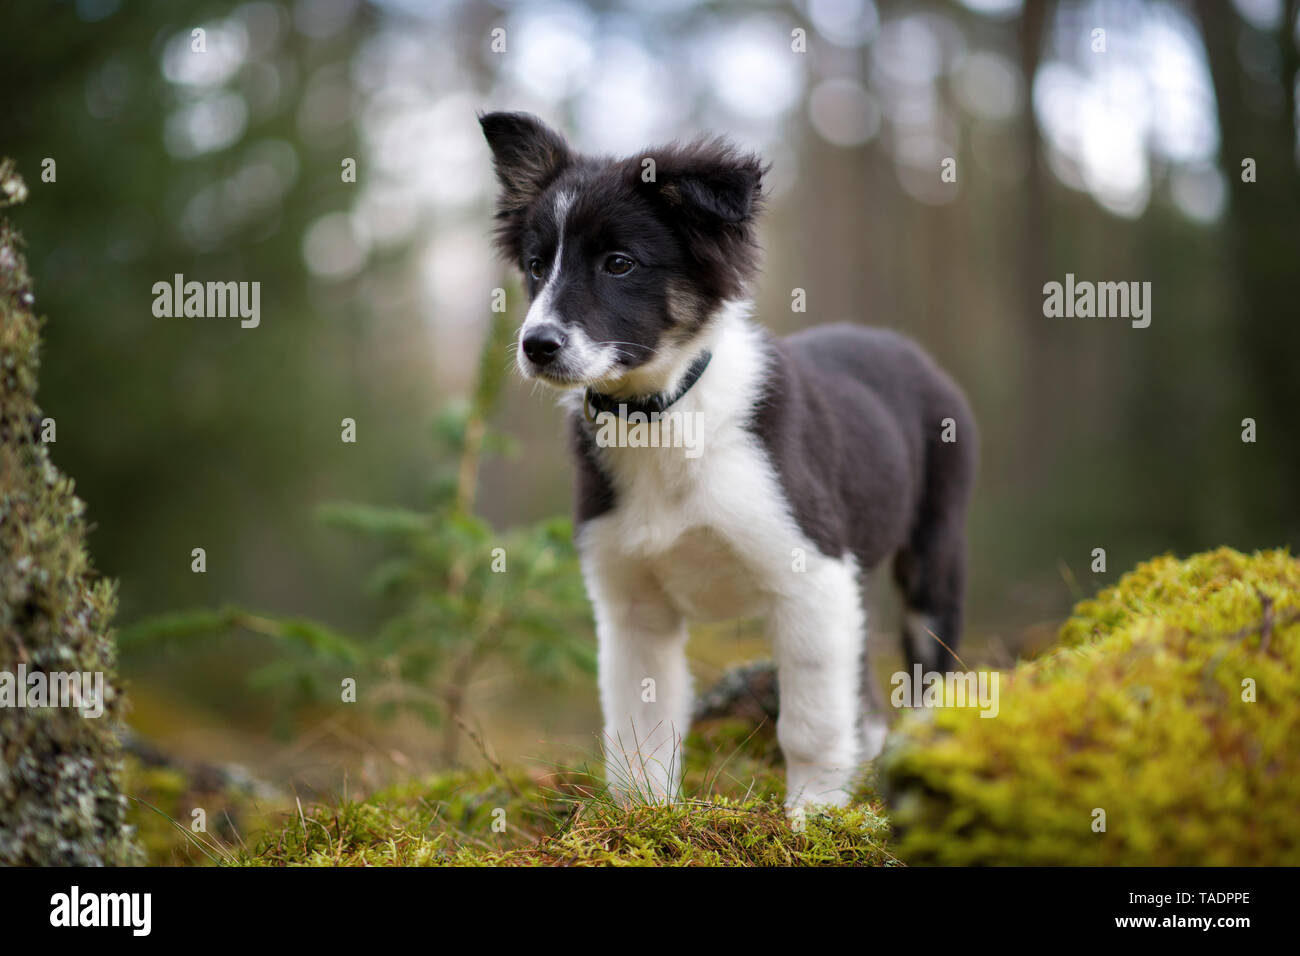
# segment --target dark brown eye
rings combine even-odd
[[[635,264],[633,260],[626,255],[618,254],[614,254],[607,257],[604,264],[605,271],[610,274],[616,276],[620,276],[625,275],[632,270]]]
[[[542,261],[538,258],[534,257],[528,261],[528,270],[531,277],[535,280],[540,280],[543,276],[543,266]]]

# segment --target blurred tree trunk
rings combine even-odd
[[[73,485],[51,464],[47,442],[56,423],[43,416],[36,404],[39,328],[19,236],[0,219],[0,865],[122,865],[138,858],[118,785],[120,750],[115,733],[121,710],[109,624],[115,605],[115,585],[96,576],[85,548],[85,506],[73,493]],[[80,708],[57,694],[53,675],[75,673],[99,676],[100,700],[80,696]],[[0,208],[23,200],[26,189],[10,160],[0,161]]]
[[[1216,94],[1222,158],[1230,192],[1229,229],[1234,257],[1237,311],[1231,318],[1254,376],[1252,407],[1241,408],[1241,417],[1254,417],[1258,422],[1260,442],[1272,444],[1277,451],[1267,457],[1278,470],[1269,486],[1255,489],[1269,494],[1255,497],[1261,521],[1274,521],[1283,513],[1295,521],[1294,497],[1300,485],[1300,376],[1296,369],[1300,340],[1295,284],[1300,255],[1297,224],[1300,220],[1300,176],[1296,164],[1295,84],[1300,58],[1295,35],[1298,0],[1285,2],[1281,27],[1272,35],[1260,34],[1260,43],[1277,43],[1278,75],[1266,79],[1248,73],[1240,59],[1243,30],[1253,30],[1238,17],[1231,4],[1210,0],[1198,0],[1196,5]],[[1255,160],[1257,182],[1242,181],[1242,161]],[[1267,109],[1270,82],[1280,85],[1280,102]],[[1300,533],[1295,525],[1278,531]]]
[[[1057,413],[1056,404],[1050,399],[1060,381],[1057,371],[1057,327],[1043,317],[1042,285],[1048,280],[1050,228],[1047,207],[1047,183],[1041,160],[1041,134],[1032,103],[1032,87],[1041,59],[1043,41],[1054,3],[1026,2],[1018,28],[1019,48],[1026,98],[1021,136],[1026,165],[1020,239],[1021,318],[1017,325],[1024,330],[1024,393],[1035,398],[1022,404],[1023,435],[1029,440],[1021,443],[1019,478],[1029,487],[1035,486],[1054,457],[1045,450],[1052,445],[1053,423]]]

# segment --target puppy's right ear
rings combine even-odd
[[[519,112],[496,112],[479,115],[479,122],[493,155],[494,167],[500,188],[497,204],[498,243],[505,252],[513,254],[516,236],[512,235],[512,225],[518,230],[520,216],[565,167],[569,165],[573,157],[564,139],[531,114]]]

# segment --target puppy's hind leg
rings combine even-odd
[[[864,638],[860,653],[859,682],[859,736],[860,746],[859,761],[864,764],[875,759],[882,751],[888,731],[889,711],[876,680],[876,673],[870,658],[871,639],[868,608],[863,604],[864,621],[869,623],[864,630]],[[869,590],[867,577],[863,576],[860,586],[864,601]]]
[[[973,478],[975,455],[974,426],[967,423],[964,436],[959,432],[957,444],[932,441],[928,447],[925,486],[917,521],[907,545],[899,551],[894,560],[894,576],[904,601],[904,652],[910,668],[919,663],[927,671],[950,671],[959,666],[955,653],[962,633],[966,566],[965,514]]]
[[[961,635],[963,611],[964,559],[945,552],[904,550],[895,557],[895,577],[903,597],[904,609],[902,631],[904,652],[909,670],[918,663],[926,671],[948,672],[959,666],[955,653]]]

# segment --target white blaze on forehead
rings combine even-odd
[[[546,272],[542,287],[530,307],[521,330],[521,336],[544,324],[563,325],[562,319],[553,309],[552,294],[557,284],[554,280],[558,274],[562,261],[565,219],[573,200],[573,193],[561,192],[556,195],[554,205],[554,213],[557,223],[557,238],[555,255]]]
[[[564,228],[566,218],[574,198],[572,192],[558,192],[554,201],[554,213],[557,224],[556,252],[546,271],[542,286],[530,307],[520,330],[517,364],[522,374],[529,375],[529,368],[522,346],[523,338],[543,326],[553,326],[563,329],[566,339],[563,356],[555,365],[582,379],[595,379],[607,373],[617,362],[617,348],[593,342],[578,325],[568,325],[554,307],[554,292],[558,285],[557,278],[563,262]]]

